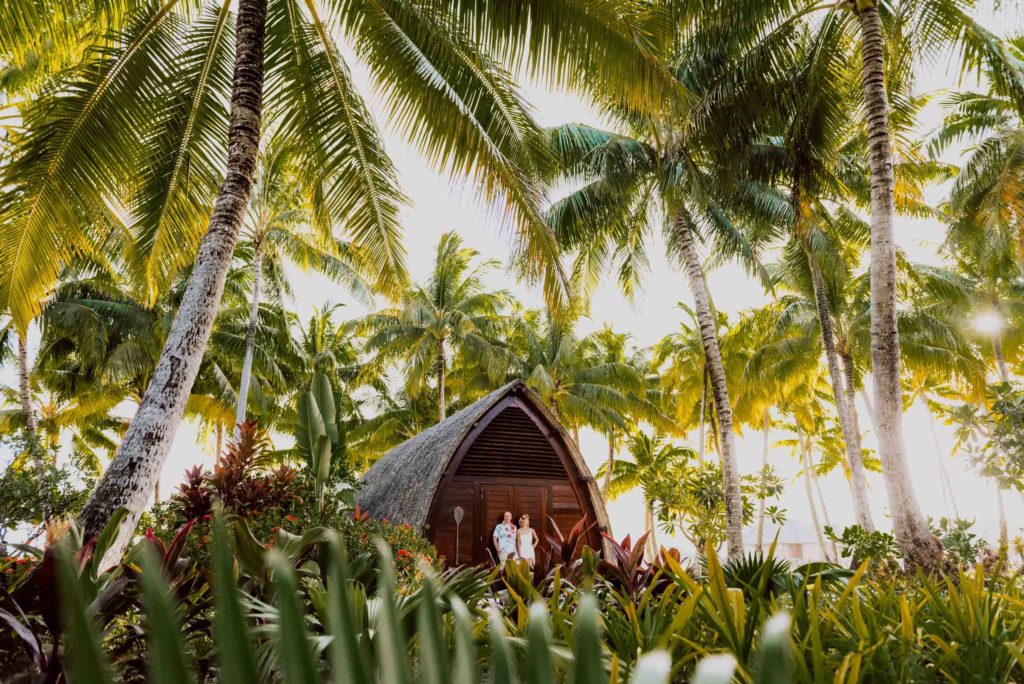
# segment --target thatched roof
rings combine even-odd
[[[448,467],[463,441],[479,420],[504,397],[514,393],[526,400],[558,430],[570,456],[584,479],[586,488],[594,504],[600,526],[608,529],[609,522],[599,490],[574,441],[543,403],[540,398],[520,381],[514,381],[502,387],[396,447],[382,457],[364,475],[355,499],[360,508],[374,518],[386,518],[391,522],[411,525],[422,534],[435,493]]]

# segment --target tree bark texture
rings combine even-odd
[[[883,27],[876,0],[856,0],[855,9],[862,36],[862,80],[868,132],[871,194],[871,250],[870,273],[871,305],[871,355],[874,378],[875,406],[880,457],[894,532],[908,567],[935,568],[942,562],[942,547],[931,533],[917,501],[906,458],[902,430],[902,392],[900,378],[900,346],[898,334],[896,291],[896,249],[893,230],[895,212],[893,162],[888,124],[888,104],[885,83]]]
[[[240,426],[246,419],[247,406],[252,370],[262,284],[262,251],[257,247],[253,264],[253,289],[246,335],[244,356],[238,395],[236,401],[234,436],[237,441],[240,433]]]
[[[439,422],[445,420],[446,416],[446,363],[443,340],[438,342],[437,357],[438,387]]]
[[[709,379],[717,416],[720,435],[719,454],[722,469],[726,517],[727,554],[729,558],[739,557],[743,552],[742,532],[743,526],[743,516],[739,474],[734,443],[731,407],[727,388],[725,372],[703,269],[693,237],[681,216],[677,216],[674,226],[685,265],[691,291],[695,304]]]
[[[124,507],[130,512],[104,562],[116,562],[127,545],[168,454],[208,342],[221,299],[227,273],[248,202],[258,156],[264,73],[264,47],[266,0],[239,0],[237,10],[235,56],[230,108],[226,175],[215,201],[208,229],[201,241],[192,274],[152,378],[120,447],[79,517],[86,539],[100,532],[115,510]]]
[[[252,383],[253,365],[253,356],[256,352],[256,327],[259,322],[259,302],[263,284],[263,253],[257,246],[255,258],[253,260],[253,297],[249,307],[249,325],[246,329],[246,354],[242,361],[242,379],[239,383],[239,395],[234,406],[234,438],[238,439],[242,429],[242,425],[246,420],[246,409],[249,402],[249,387]]]
[[[835,340],[830,307],[825,290],[825,285],[819,266],[809,254],[808,262],[812,277],[815,301],[831,384],[832,393],[843,437],[847,464],[850,471],[850,486],[856,523],[870,532],[875,530],[868,497],[866,478],[862,455],[861,438],[855,420],[851,418],[851,407],[846,385],[846,377],[841,367]]]

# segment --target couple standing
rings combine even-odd
[[[498,554],[499,563],[503,563],[508,560],[526,560],[532,570],[536,561],[535,549],[539,542],[538,536],[535,530],[531,528],[529,515],[525,513],[520,516],[518,529],[512,522],[512,514],[509,510],[503,514],[503,520],[495,527],[492,537],[493,544]]]

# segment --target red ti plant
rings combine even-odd
[[[169,545],[150,532],[129,551],[121,562],[109,568],[101,568],[101,560],[112,542],[127,511],[121,509],[113,515],[101,534],[83,541],[76,527],[72,526],[61,540],[47,547],[35,572],[10,594],[0,595],[0,621],[17,637],[43,682],[65,682],[62,660],[64,655],[64,626],[61,616],[61,585],[57,572],[59,547],[65,547],[75,562],[78,583],[91,615],[99,622],[104,633],[110,635],[111,655],[128,671],[142,676],[145,671],[142,631],[124,627],[125,617],[139,612],[141,606],[138,582],[141,571],[137,562],[140,553],[156,553],[160,560],[160,566],[175,595],[179,598],[187,633],[191,636],[204,637],[207,623],[202,617],[209,609],[205,580],[192,564],[180,557],[193,523],[188,523],[179,530]]]
[[[633,543],[629,534],[620,542],[602,531],[603,537],[610,552],[607,558],[602,558],[598,564],[598,571],[601,577],[633,599],[650,584],[656,573],[655,566],[644,562],[645,546],[649,532],[642,535]]]

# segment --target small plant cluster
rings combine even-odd
[[[340,528],[343,532],[347,552],[350,557],[368,556],[373,557],[379,544],[385,544],[393,558],[397,585],[400,591],[407,591],[420,585],[422,581],[422,570],[424,566],[439,570],[443,564],[434,546],[409,525],[392,523],[386,519],[378,520],[371,518],[357,507],[351,517],[351,521]]]

